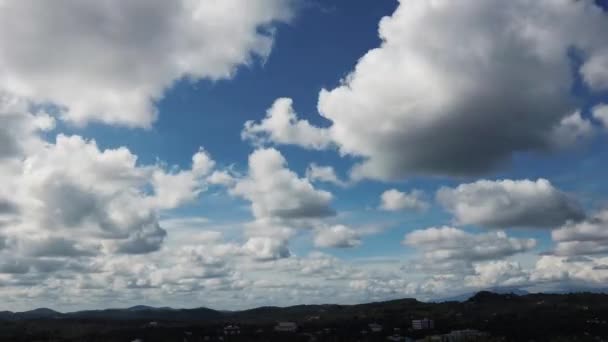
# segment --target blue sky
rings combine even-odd
[[[608,28],[605,1],[520,0],[505,2],[407,0],[397,1],[230,0],[223,3],[201,2],[143,2],[76,5],[61,1],[54,6],[8,1],[0,14],[0,140],[0,178],[5,184],[0,196],[0,294],[13,298],[5,308],[18,310],[46,305],[65,310],[132,303],[226,308],[330,302],[350,303],[401,297],[433,299],[491,287],[518,287],[532,291],[599,288],[608,278],[608,222],[605,173],[608,114],[608,45],[602,35]],[[19,20],[36,23],[29,30]]]

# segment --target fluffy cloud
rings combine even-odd
[[[315,189],[306,179],[302,178],[286,167],[286,159],[276,150],[271,148],[255,150],[249,157],[249,173],[247,177],[238,181],[236,185],[231,189],[231,193],[244,198],[250,201],[253,215],[257,218],[300,219],[325,217],[335,214],[329,205],[333,197],[329,192]]]
[[[475,275],[465,276],[465,283],[469,286],[477,288],[505,287],[527,285],[529,280],[529,273],[524,270],[519,263],[515,262],[500,260],[502,261],[493,261],[486,263],[481,263],[474,266]]]
[[[112,1],[78,3],[64,0],[52,3],[37,4],[26,1],[3,1],[0,8],[0,88],[40,102],[49,102],[62,108],[62,117],[79,125],[91,121],[132,126],[149,126],[157,116],[153,103],[161,98],[165,89],[177,80],[184,78],[196,80],[205,78],[215,80],[231,77],[239,66],[249,64],[256,58],[266,59],[270,52],[273,41],[273,27],[275,23],[289,20],[292,10],[290,0],[163,1]],[[24,20],[30,24],[23,25]]]
[[[252,237],[243,246],[244,251],[257,260],[266,261],[290,257],[291,254],[288,248],[286,240],[269,237]]]
[[[608,210],[604,210],[581,222],[570,222],[552,232],[552,238],[556,242],[555,253],[559,255],[569,256],[570,255],[583,255],[608,254]]]
[[[492,228],[519,227],[553,227],[564,223],[569,220],[580,220],[584,217],[584,213],[580,205],[566,194],[552,186],[548,180],[538,179],[537,181],[525,180],[501,180],[497,181],[481,180],[472,183],[462,184],[455,188],[441,188],[437,193],[437,199],[448,211],[454,215],[459,224],[474,224]]]
[[[593,117],[597,120],[601,122],[604,127],[608,129],[608,105],[604,104],[600,104],[600,105],[595,106],[592,111]]]
[[[596,90],[604,90],[608,89],[608,48],[605,47],[600,51],[595,52],[582,67],[581,72],[586,83],[592,88]]]
[[[54,118],[42,111],[32,111],[31,105],[26,99],[4,92],[0,88],[0,162],[6,162],[6,158],[18,156],[40,147],[43,143],[36,135],[37,132],[53,130],[55,123]]]
[[[453,262],[464,262],[464,266],[470,266],[474,262],[502,259],[506,257],[532,250],[536,245],[535,239],[520,239],[508,237],[504,232],[495,232],[479,234],[471,234],[459,229],[451,227],[432,227],[426,229],[413,231],[405,236],[402,244],[421,250],[423,254],[424,261],[433,264],[451,266]]]
[[[379,26],[381,46],[371,50],[359,60],[354,70],[334,90],[321,90],[317,110],[332,123],[329,128],[310,128],[307,122],[298,120],[291,109],[291,100],[279,99],[283,108],[282,125],[270,125],[272,114],[260,125],[249,124],[246,130],[255,127],[256,132],[277,143],[297,144],[309,148],[318,148],[331,145],[325,139],[297,138],[285,132],[306,131],[306,137],[329,135],[342,154],[362,157],[364,161],[353,169],[352,178],[396,179],[418,174],[456,176],[477,174],[490,171],[510,160],[515,152],[544,152],[569,146],[593,133],[592,124],[577,113],[576,99],[570,91],[575,80],[571,70],[571,52],[574,47],[585,57],[578,72],[592,91],[604,89],[608,83],[606,68],[608,43],[600,38],[608,28],[608,22],[602,10],[591,0],[577,1],[550,0],[482,1],[467,0],[458,2],[442,1],[401,1],[395,13],[382,19]]]
[[[422,199],[423,191],[415,190],[410,193],[406,193],[395,189],[391,189],[381,193],[381,200],[380,209],[388,211],[393,211],[412,210],[421,211],[426,210],[430,205]]]
[[[314,163],[309,165],[306,171],[306,177],[311,181],[318,181],[322,182],[331,183],[340,186],[345,186],[348,184],[341,180],[336,174],[335,170],[330,166],[320,166]]]
[[[354,230],[343,225],[337,225],[329,227],[318,228],[315,233],[314,242],[315,246],[319,247],[328,248],[334,247],[335,248],[349,248],[358,246],[361,244],[360,235]]]
[[[572,262],[568,257],[552,255],[543,255],[536,263],[534,267],[531,271],[531,281],[538,283],[548,283],[558,289],[581,288],[596,287],[603,288],[608,280],[608,272],[602,266],[608,262],[608,258],[595,258],[588,261]]]
[[[206,189],[207,179],[215,164],[205,151],[201,150],[193,155],[191,169],[169,168],[162,164],[139,165],[136,156],[124,147],[101,150],[95,142],[76,135],[70,136],[58,134],[53,141],[43,140],[41,133],[53,128],[53,119],[46,114],[31,110],[39,105],[18,97],[4,94],[0,102],[0,118],[5,125],[0,134],[10,148],[4,150],[0,162],[0,178],[12,180],[0,189],[0,234],[2,241],[0,256],[5,262],[0,273],[21,272],[32,281],[42,281],[58,271],[65,277],[65,272],[89,272],[98,268],[93,261],[127,254],[144,254],[160,250],[168,232],[157,221],[161,211],[175,208],[196,199],[199,194]]]
[[[280,98],[275,101],[271,108],[267,111],[266,116],[261,122],[257,124],[253,121],[247,121],[241,135],[244,140],[250,140],[259,145],[271,142],[282,144],[294,144],[313,149],[323,149],[329,146],[331,142],[329,131],[325,129],[321,129],[313,126],[306,120],[298,120],[295,112],[292,106],[292,100],[288,98]]]
[[[563,143],[556,137],[563,134],[563,125],[571,126],[573,119],[564,121],[574,110],[570,89],[573,83],[569,53],[573,47],[582,50],[587,57],[579,71],[591,88],[600,90],[607,79],[603,68],[608,44],[598,37],[608,29],[608,23],[603,12],[590,1],[468,1],[455,2],[445,1],[402,1],[393,15],[382,19],[379,30],[383,43],[360,59],[355,69],[340,87],[320,93],[319,112],[333,123],[331,129],[332,137],[342,152],[365,157],[366,161],[355,170],[355,177],[397,178],[416,173],[451,175],[473,174],[487,171],[506,161],[516,151],[545,151]],[[589,23],[580,27],[579,22]]]
[[[248,254],[259,260],[271,260],[277,258],[286,257],[290,255],[287,245],[287,240],[293,236],[296,228],[311,228],[317,226],[319,220],[335,214],[330,205],[333,196],[329,192],[315,189],[308,179],[300,177],[295,173],[287,168],[287,162],[278,150],[271,148],[255,150],[249,157],[249,168],[247,176],[236,179],[233,187],[229,191],[232,195],[239,196],[251,202],[251,209],[254,220],[245,225],[246,233],[250,238],[243,247]]]

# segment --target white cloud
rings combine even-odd
[[[56,124],[53,117],[41,111],[32,112],[30,103],[24,99],[2,91],[0,90],[0,161],[7,161],[4,159],[17,156],[40,147],[43,143],[36,134],[38,132],[52,130]]]
[[[291,254],[287,245],[287,241],[279,238],[263,237],[251,237],[243,246],[244,251],[256,259],[263,261],[274,260],[282,258],[288,258]]]
[[[285,159],[276,149],[260,149],[253,152],[249,158],[249,172],[248,176],[238,181],[231,191],[232,194],[243,197],[251,202],[251,206],[254,217],[261,218],[300,219],[326,217],[335,214],[330,205],[333,196],[329,192],[315,189],[306,178],[299,178],[297,174],[287,168]]]
[[[329,146],[331,142],[328,130],[311,126],[309,122],[305,120],[299,120],[292,106],[292,100],[288,98],[279,98],[273,103],[272,107],[268,110],[264,119],[258,125],[253,121],[247,121],[241,135],[244,140],[250,140],[257,145],[262,145],[272,142],[280,144],[294,144],[313,149],[323,149]]]
[[[157,221],[160,211],[175,208],[193,200],[206,188],[206,178],[215,166],[213,161],[202,149],[193,155],[191,169],[167,168],[163,165],[139,165],[136,156],[124,147],[101,150],[94,140],[86,140],[79,136],[56,135],[54,142],[48,142],[41,138],[41,133],[53,127],[52,119],[45,114],[31,111],[35,104],[14,96],[4,95],[0,104],[0,119],[8,118],[9,134],[0,134],[14,148],[5,151],[0,163],[0,178],[12,180],[0,189],[0,201],[2,205],[0,231],[3,237],[2,257],[9,256],[22,259],[25,264],[34,265],[32,269],[53,272],[72,265],[69,261],[119,254],[143,254],[159,250],[167,234]],[[53,262],[49,261],[43,258],[54,258]]]
[[[451,188],[444,187],[438,190],[437,199],[455,218],[459,224],[474,224],[492,228],[521,227],[547,227],[552,228],[569,220],[580,220],[584,217],[584,213],[580,205],[572,198],[552,185],[548,180],[540,179],[535,181],[527,180],[501,180],[497,181],[481,180]]]
[[[563,118],[558,126],[553,131],[550,137],[550,140],[555,147],[559,147],[566,148],[570,146],[574,146],[578,141],[584,141],[593,136],[595,132],[594,128],[589,120],[583,118],[579,111]]]
[[[336,174],[335,170],[330,166],[320,166],[312,162],[306,170],[306,178],[313,182],[316,181],[331,183],[342,187],[347,185],[347,183],[341,180]]]
[[[326,248],[350,248],[359,246],[361,243],[360,236],[355,230],[343,225],[334,225],[336,226],[318,228],[315,232],[314,241],[315,246]]]
[[[423,195],[423,191],[415,190],[409,193],[402,192],[396,189],[391,189],[381,193],[381,200],[380,209],[387,211],[394,211],[411,210],[422,211],[428,209],[429,204],[422,199]]]
[[[154,104],[175,81],[185,78],[190,80],[230,78],[239,66],[251,64],[255,58],[266,59],[272,48],[274,23],[288,21],[292,13],[290,0],[163,1],[159,0],[77,2],[63,0],[50,3],[36,3],[28,1],[3,1],[0,13],[0,88],[39,102],[49,102],[63,108],[62,117],[78,125],[92,121],[141,127],[149,127],[157,115]]]
[[[608,210],[604,210],[581,222],[569,222],[552,232],[552,239],[556,242],[555,251],[556,254],[565,256],[574,255],[583,255],[608,254]]]
[[[216,170],[207,179],[210,184],[227,186],[231,186],[235,182],[235,178],[230,173],[230,172],[224,170],[220,171],[221,170]]]
[[[603,50],[595,52],[582,67],[581,72],[585,81],[592,89],[599,90],[604,90],[608,89],[608,48],[604,47]]]
[[[535,239],[521,239],[508,237],[503,231],[479,234],[471,234],[456,228],[443,226],[445,227],[433,227],[421,230],[417,230],[407,234],[403,240],[403,244],[424,251],[424,260],[438,263],[456,261],[464,261],[468,263],[490,260],[500,259],[533,249],[536,245]]]
[[[608,129],[608,105],[604,104],[600,104],[600,105],[595,106],[592,111],[593,116],[596,120],[600,121],[604,128]]]
[[[320,91],[318,106],[320,114],[331,121],[330,134],[341,153],[361,157],[365,160],[352,171],[352,178],[396,179],[418,174],[429,174],[454,176],[473,175],[492,170],[508,161],[515,152],[542,152],[569,146],[593,133],[591,124],[576,113],[570,53],[573,47],[583,52],[585,57],[579,72],[593,90],[603,89],[608,82],[605,65],[608,43],[599,37],[608,29],[608,19],[591,1],[477,1],[401,1],[395,13],[381,19],[379,33],[383,44],[364,55],[338,88]],[[275,139],[279,143],[295,143],[311,148],[310,144],[295,140]]]
[[[205,189],[203,187],[206,183],[204,177],[208,175],[216,164],[202,148],[192,158],[192,166],[190,170],[181,170],[177,172],[168,173],[162,169],[157,169],[152,173],[151,180],[155,195],[152,199],[154,208],[174,208],[193,200]]]
[[[515,262],[500,260],[502,261],[493,261],[485,263],[481,263],[474,266],[475,275],[466,276],[465,279],[466,285],[476,288],[480,288],[503,287],[527,285],[529,281],[529,273],[522,269],[521,265],[517,262]]]
[[[601,269],[601,265],[606,265],[608,262],[608,258],[597,258],[584,262],[570,262],[566,256],[544,255],[539,258],[531,272],[531,280],[535,283],[552,283],[555,288],[569,289],[569,285],[575,288],[588,287],[596,287],[603,288],[608,280],[608,272]],[[600,269],[596,268],[600,265]]]

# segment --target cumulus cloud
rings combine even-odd
[[[323,149],[329,146],[331,142],[329,131],[325,129],[314,127],[306,120],[299,120],[292,106],[292,99],[286,98],[281,98],[276,100],[268,110],[264,119],[259,124],[252,121],[247,121],[241,134],[243,140],[249,140],[258,145],[262,145],[272,142],[280,144],[294,144],[313,149]]]
[[[403,244],[423,251],[423,257],[427,262],[434,263],[448,263],[456,261],[462,261],[469,265],[474,262],[502,259],[516,254],[532,250],[536,245],[535,239],[521,239],[508,237],[503,231],[478,234],[472,234],[456,228],[444,226],[445,227],[433,227],[421,230],[417,230],[407,234],[403,240]]]
[[[552,232],[552,239],[556,242],[555,253],[562,256],[581,255],[608,254],[608,210],[604,210],[581,222],[570,222],[557,229]]]
[[[297,174],[287,168],[286,159],[276,150],[271,148],[255,150],[249,157],[249,172],[248,176],[238,181],[231,190],[232,194],[242,197],[250,201],[253,215],[257,218],[299,219],[324,217],[333,215],[334,211],[329,207],[333,196],[329,192],[315,189],[311,183],[305,178],[299,178]]]
[[[474,175],[490,171],[510,160],[516,152],[545,152],[570,146],[594,133],[591,123],[579,115],[571,89],[575,79],[571,71],[571,54],[573,47],[585,57],[578,72],[592,91],[604,89],[608,79],[605,66],[608,54],[608,43],[600,38],[608,28],[608,23],[603,12],[591,1],[480,1],[468,0],[459,2],[439,1],[401,1],[393,15],[382,18],[379,26],[380,46],[367,52],[338,88],[320,91],[318,106],[319,113],[331,122],[330,128],[311,128],[307,122],[297,119],[288,99],[278,99],[283,115],[270,115],[259,125],[249,123],[244,132],[263,135],[264,139],[283,144],[295,144],[316,149],[329,146],[325,133],[343,155],[353,155],[364,160],[352,170],[352,178],[397,179],[417,174],[454,176]],[[305,138],[293,131],[306,131],[308,136],[324,137],[319,139]]]
[[[600,105],[595,106],[592,111],[593,117],[601,123],[604,127],[604,128],[608,129],[608,105],[604,104],[600,104]]]
[[[277,257],[289,257],[287,246],[288,239],[292,237],[298,228],[311,228],[317,226],[320,220],[336,214],[331,207],[332,194],[326,191],[316,189],[307,178],[301,178],[287,167],[287,162],[280,152],[272,148],[255,150],[249,157],[249,167],[248,174],[235,180],[233,187],[228,190],[231,194],[248,200],[251,204],[251,209],[254,220],[244,225],[246,234],[250,238],[244,247],[250,254],[259,260],[268,260]]]
[[[319,228],[315,231],[314,242],[315,246],[326,248],[350,248],[359,246],[361,243],[360,236],[355,230],[343,225],[335,225],[335,226]]]
[[[203,149],[193,154],[191,168],[168,167],[164,164],[142,165],[138,163],[137,156],[124,147],[101,150],[94,140],[87,140],[79,136],[58,134],[53,141],[44,140],[41,134],[53,127],[53,122],[47,114],[31,110],[38,105],[15,96],[3,95],[0,104],[0,117],[8,126],[3,126],[0,130],[8,129],[8,134],[0,133],[12,148],[3,151],[0,164],[0,178],[12,180],[0,188],[2,246],[0,256],[5,261],[2,266],[3,273],[24,273],[30,280],[40,282],[58,271],[65,278],[65,272],[87,273],[98,268],[95,262],[120,255],[143,254],[159,251],[168,233],[157,221],[161,211],[172,209],[194,200],[206,189],[207,179],[216,164]],[[9,283],[16,284],[20,281],[14,279]]]
[[[592,89],[599,90],[604,90],[608,89],[608,48],[604,47],[603,46],[603,50],[595,52],[582,67],[581,72],[585,81]]]
[[[428,209],[429,204],[421,198],[425,194],[421,191],[415,190],[409,193],[402,192],[396,189],[391,189],[381,193],[381,203],[379,207],[381,210],[390,211],[398,211],[409,210],[422,211]]]
[[[491,228],[522,227],[540,227],[551,228],[571,220],[577,221],[583,219],[585,215],[580,205],[572,198],[552,185],[548,180],[540,179],[535,181],[527,180],[500,180],[496,181],[480,180],[473,183],[462,184],[454,188],[443,187],[437,191],[437,199],[455,218],[459,224],[473,224]]]
[[[288,21],[292,14],[292,2],[288,0],[164,1],[113,1],[78,3],[64,0],[52,3],[37,4],[27,1],[3,1],[0,15],[0,88],[39,102],[49,102],[61,108],[63,118],[77,124],[82,124],[91,121],[142,127],[150,126],[157,114],[154,104],[175,81],[185,78],[190,80],[230,78],[239,66],[251,64],[256,58],[265,59],[270,53],[273,41],[273,29],[276,23]],[[30,23],[24,26],[23,19]]]
[[[28,151],[39,147],[43,142],[37,138],[36,132],[48,131],[53,129],[55,125],[55,121],[53,117],[42,111],[35,111],[26,99],[5,92],[0,89],[0,161],[5,162],[7,158],[18,156]]]
[[[287,245],[287,241],[279,238],[265,237],[251,237],[243,246],[244,251],[257,260],[264,261],[272,260],[289,257],[291,254]]]
[[[337,175],[333,167],[329,166],[321,166],[313,163],[309,165],[306,171],[306,178],[313,182],[316,181],[331,183],[342,187],[347,185],[346,181],[342,181]]]
[[[527,285],[529,281],[529,272],[523,269],[519,263],[510,261],[501,260],[499,261],[493,261],[485,263],[481,263],[474,266],[474,275],[465,276],[465,281],[466,285],[476,288],[480,288],[503,287]]]
[[[563,288],[568,289],[569,286],[575,287],[596,287],[603,288],[608,280],[608,272],[597,268],[598,266],[605,265],[608,260],[607,258],[594,258],[587,262],[568,262],[569,257],[553,255],[544,255],[537,260],[531,272],[530,279],[535,283],[547,283],[558,289]]]
[[[235,178],[234,177],[230,172],[223,170],[216,170],[207,179],[210,184],[227,186],[231,186],[235,182]]]
[[[604,60],[607,43],[598,38],[608,27],[604,13],[590,1],[468,1],[460,2],[402,1],[393,15],[382,19],[379,30],[383,43],[360,59],[355,69],[340,87],[320,93],[319,112],[333,123],[331,127],[332,137],[342,152],[362,156],[367,160],[355,170],[355,177],[398,178],[416,173],[451,175],[474,174],[487,171],[506,161],[517,151],[546,151],[562,145],[563,125],[571,127],[573,119],[564,121],[574,110],[570,89],[573,83],[569,53],[572,47],[582,50],[587,57],[580,71],[592,89],[599,89],[605,79],[597,61]],[[470,37],[464,43],[457,37]],[[589,23],[581,28],[580,21]]]

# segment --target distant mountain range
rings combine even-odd
[[[539,305],[570,305],[574,303],[579,306],[587,306],[608,305],[608,295],[588,292],[572,294],[529,294],[523,290],[499,288],[492,291],[483,291],[473,294],[465,294],[433,303],[421,302],[415,299],[404,299],[353,305],[337,305],[333,304],[317,305],[301,305],[286,307],[263,307],[239,311],[219,311],[203,307],[192,309],[176,309],[168,307],[155,307],[140,305],[122,309],[91,310],[63,313],[44,308],[21,312],[0,311],[0,320],[9,321],[60,319],[99,320],[184,321],[206,321],[273,322],[281,320],[305,321],[319,318],[334,320],[360,318],[381,318],[387,316],[408,313],[413,317],[436,316],[448,311],[462,311],[474,304],[481,311],[495,312],[506,309],[522,310]]]

